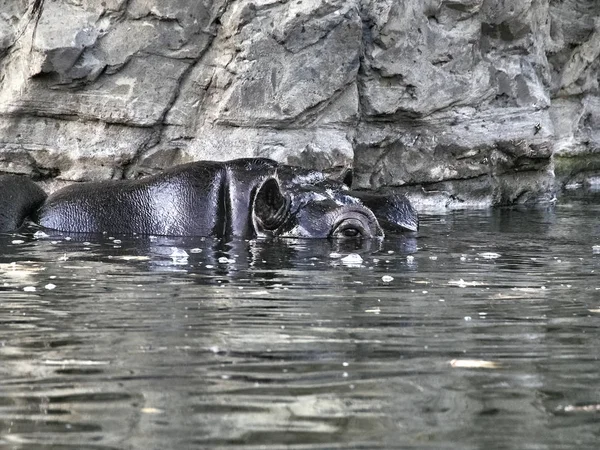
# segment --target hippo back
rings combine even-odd
[[[223,165],[219,163],[202,162],[186,164],[165,171],[157,175],[135,180],[117,180],[74,184],[60,190],[49,196],[37,216],[37,222],[44,227],[69,232],[98,233],[104,232],[128,234],[183,235],[218,235],[225,226],[223,216],[219,210],[222,206],[225,172]]]

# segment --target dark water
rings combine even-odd
[[[246,242],[109,236],[67,240],[63,235],[37,239],[30,233],[0,236],[0,449],[89,449],[288,448],[295,449],[376,448],[521,449],[599,448],[600,440],[600,249],[600,199],[592,194],[544,209],[479,211],[423,216],[419,237],[390,236],[380,245],[342,245],[323,241]],[[342,261],[350,253],[361,255],[362,263]]]

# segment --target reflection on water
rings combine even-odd
[[[32,232],[0,236],[0,448],[102,449],[267,448],[596,448],[600,434],[600,360],[600,250],[600,202],[575,199],[548,209],[462,212],[423,217],[419,236],[392,236],[383,241],[360,244],[322,241],[238,241],[110,236],[41,236]]]

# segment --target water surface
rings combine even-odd
[[[600,247],[600,196],[589,194],[546,208],[456,212],[423,216],[419,236],[389,236],[381,243],[339,243],[324,241],[234,241],[112,236],[33,236],[34,230],[0,237],[0,449],[185,449],[189,448],[292,449],[376,448],[521,449],[598,448],[600,436]]]

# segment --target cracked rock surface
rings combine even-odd
[[[561,186],[600,182],[600,3],[596,0],[299,0],[0,0],[0,171],[29,174],[51,190],[67,182],[142,176],[179,163],[202,159],[226,160],[238,157],[265,156],[283,162],[321,169],[353,165],[355,189],[386,189],[407,193],[418,207],[475,207],[550,200]]]

